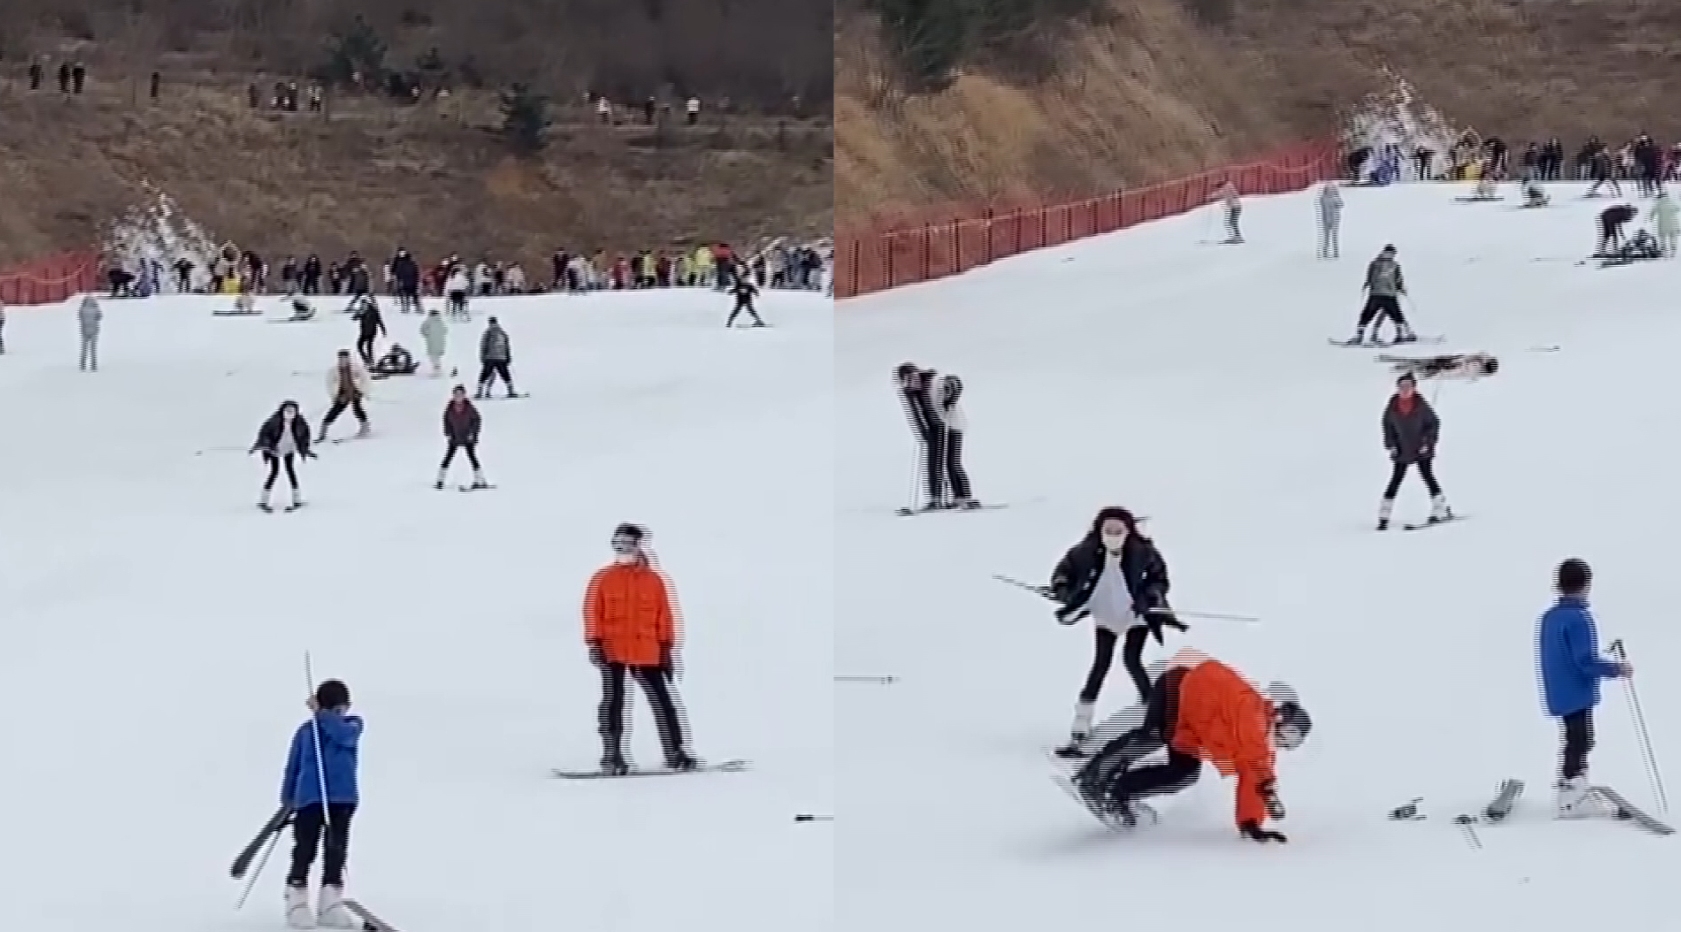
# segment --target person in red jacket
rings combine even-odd
[[[440,465],[434,488],[440,490],[444,488],[448,475],[448,470],[458,450],[464,453],[473,471],[472,489],[486,489],[490,487],[483,475],[482,468],[476,452],[482,423],[481,415],[468,397],[465,387],[459,384],[453,388],[451,398],[447,404],[442,417],[443,430],[447,443],[446,451]]]
[[[1286,842],[1284,834],[1264,828],[1268,819],[1281,820],[1286,814],[1276,789],[1275,748],[1295,749],[1304,742],[1312,723],[1290,686],[1274,682],[1264,693],[1250,684],[1233,668],[1188,649],[1177,654],[1151,688],[1142,724],[1110,741],[1074,775],[1073,782],[1088,806],[1097,814],[1135,825],[1143,798],[1176,793],[1197,782],[1203,762],[1211,763],[1222,775],[1237,777],[1236,824],[1243,837],[1259,842]],[[1166,750],[1165,762],[1138,766],[1145,757]]]
[[[646,529],[630,523],[618,525],[611,539],[614,561],[591,576],[583,605],[584,635],[591,662],[602,672],[602,697],[599,709],[599,732],[603,743],[602,772],[621,776],[629,771],[623,749],[626,674],[635,679],[651,702],[668,769],[693,770],[699,765],[684,745],[684,732],[674,696],[675,651],[678,635],[678,624],[663,574],[653,567],[644,546]]]

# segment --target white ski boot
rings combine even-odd
[[[1077,703],[1075,715],[1070,728],[1071,742],[1075,744],[1082,743],[1090,737],[1092,731],[1095,707],[1094,703]]]
[[[1377,526],[1377,531],[1384,531],[1388,530],[1390,524],[1394,503],[1394,499],[1383,499],[1380,504],[1379,514]]]
[[[489,484],[484,477],[481,471],[475,469],[471,488],[476,489],[484,489],[489,488]]]
[[[315,918],[310,909],[308,888],[287,886],[285,890],[285,902],[287,926],[292,929],[316,929]]]
[[[327,886],[323,885],[319,892],[317,912],[317,927],[325,929],[355,929],[360,926],[355,917],[343,904],[343,892],[341,887]]]
[[[1451,520],[1453,516],[1444,495],[1433,496],[1431,513],[1428,519],[1429,523],[1433,524]]]
[[[1609,808],[1605,802],[1593,789],[1589,783],[1587,773],[1574,778],[1560,781],[1555,785],[1556,797],[1556,817],[1562,819],[1577,819],[1601,817],[1613,814],[1613,810]]]

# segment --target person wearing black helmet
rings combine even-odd
[[[1441,423],[1432,407],[1416,390],[1416,377],[1408,370],[1397,379],[1395,392],[1386,404],[1382,419],[1383,442],[1393,465],[1381,501],[1377,530],[1388,530],[1396,497],[1409,468],[1416,467],[1431,497],[1431,511],[1426,523],[1434,524],[1450,520],[1453,516],[1433,469]]]
[[[1046,594],[1060,605],[1055,614],[1060,624],[1071,625],[1088,616],[1093,619],[1095,643],[1092,661],[1077,700],[1075,716],[1070,731],[1072,745],[1083,741],[1091,732],[1096,702],[1109,671],[1117,641],[1124,638],[1123,663],[1140,696],[1147,696],[1152,685],[1142,662],[1142,651],[1150,634],[1163,643],[1162,627],[1188,628],[1173,615],[1166,601],[1170,585],[1166,563],[1157,547],[1139,529],[1137,517],[1126,508],[1113,506],[1100,509],[1084,537],[1066,552],[1053,571]]]
[[[895,384],[908,421],[918,444],[919,470],[924,481],[925,501],[920,511],[940,510],[948,505],[942,423],[934,398],[934,382],[938,372],[931,369],[923,369],[914,363],[906,362],[895,368]],[[909,515],[914,509],[906,508],[900,512]]]
[[[1369,327],[1371,339],[1376,343],[1378,329],[1385,317],[1393,322],[1397,330],[1396,343],[1414,342],[1417,338],[1406,321],[1399,303],[1399,297],[1407,293],[1402,269],[1396,258],[1397,248],[1390,243],[1369,263],[1362,289],[1367,296],[1359,317],[1355,336],[1348,341],[1349,346],[1366,343]]]

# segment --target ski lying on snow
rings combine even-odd
[[[1414,531],[1443,525],[1460,521],[1465,520],[1470,516],[1454,514],[1446,518],[1436,520],[1410,524],[1404,523],[1401,526],[1402,530],[1407,531]]]
[[[473,486],[469,485],[457,486],[458,491],[463,492],[470,492],[494,490],[498,487],[494,485]]]
[[[1616,817],[1620,820],[1628,821],[1648,832],[1657,835],[1666,836],[1674,833],[1674,828],[1650,815],[1627,801],[1620,793],[1609,787],[1603,786],[1594,786],[1592,791],[1616,808]]]
[[[400,932],[396,928],[373,914],[357,901],[352,899],[346,899],[342,901],[342,905],[362,922],[361,929],[365,932]]]
[[[969,512],[1004,509],[1009,506],[1005,503],[983,503],[975,506],[963,507],[934,507],[912,508],[904,507],[896,510],[897,516],[908,517],[933,513],[956,512]]]
[[[751,762],[741,759],[734,759],[715,763],[703,764],[691,770],[674,770],[666,768],[633,769],[624,774],[612,774],[601,770],[575,771],[556,769],[552,771],[553,776],[563,779],[618,779],[636,777],[665,776],[719,772],[736,772],[748,770]]]

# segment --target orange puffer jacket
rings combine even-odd
[[[1237,776],[1236,821],[1240,826],[1246,823],[1264,824],[1268,814],[1261,790],[1275,779],[1275,755],[1271,739],[1272,707],[1268,700],[1235,670],[1215,660],[1203,658],[1178,665],[1187,667],[1180,688],[1177,716],[1169,743],[1175,750],[1211,763],[1224,777]]]
[[[634,666],[658,666],[663,653],[674,645],[677,633],[673,610],[665,583],[660,573],[644,561],[628,564],[612,564],[596,572],[589,582],[583,609],[586,642],[599,644],[606,661]]]

